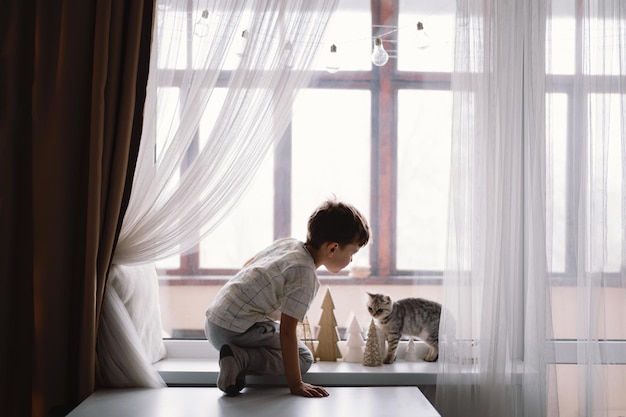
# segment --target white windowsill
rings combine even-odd
[[[315,362],[304,377],[305,381],[315,384],[331,386],[424,386],[436,384],[439,367],[439,362],[431,363],[422,361],[412,362],[404,361],[403,357],[406,350],[406,342],[401,342],[398,352],[399,359],[393,365],[382,365],[378,367],[366,367],[359,363],[335,362]],[[167,352],[167,357],[153,365],[168,385],[205,386],[214,386],[219,372],[218,353],[206,340],[166,340],[164,342]],[[601,357],[600,363],[626,365],[626,341],[618,341],[605,341],[599,345],[599,353]],[[573,340],[560,340],[554,342],[555,364],[575,364],[580,350],[586,344]],[[247,379],[249,384],[262,384],[281,385],[285,384],[283,377],[251,376]],[[467,381],[464,376],[470,376],[477,368],[470,366],[456,365],[458,384]],[[415,342],[419,357],[425,354],[427,347],[421,342]],[[338,345],[344,354],[344,342],[339,342]]]
[[[319,361],[313,364],[309,370],[303,377],[304,381],[312,384],[328,386],[414,386],[435,385],[439,366],[437,362],[432,363],[420,360],[416,362],[410,362],[403,359],[406,348],[406,341],[399,348],[399,359],[393,364],[373,367],[365,366],[360,363],[336,362]],[[154,364],[155,368],[169,386],[215,386],[219,371],[218,353],[207,341],[197,340],[165,340],[168,357]],[[247,376],[248,385],[285,385],[285,379],[281,376]],[[416,342],[418,355],[424,354],[427,348],[422,342]],[[343,343],[339,341],[338,346],[343,349]]]

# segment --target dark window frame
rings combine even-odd
[[[396,166],[397,158],[397,105],[398,91],[402,89],[451,90],[451,73],[430,73],[401,71],[397,70],[397,60],[392,58],[384,67],[372,66],[371,71],[342,71],[332,74],[321,71],[307,88],[314,89],[352,89],[369,90],[371,95],[371,129],[370,226],[376,239],[370,243],[371,278],[367,280],[367,284],[401,284],[412,285],[418,280],[423,283],[439,282],[443,271],[409,271],[396,269],[395,242],[397,182]],[[275,149],[274,158],[284,163],[274,165],[274,233],[274,240],[291,234],[291,164],[284,161],[290,161],[292,140],[291,129],[287,129],[286,133]],[[160,276],[172,278],[177,277],[176,282],[187,281],[191,283],[223,283],[225,278],[237,272],[233,269],[200,268],[200,256],[197,250],[180,256],[180,268],[159,270]],[[397,26],[399,9],[398,0],[371,0],[372,26]],[[344,273],[331,275],[319,274],[324,283],[365,283],[360,279],[350,278]],[[193,4],[189,2],[188,36],[193,36]],[[384,37],[385,42],[396,42],[395,32]],[[188,53],[188,65],[191,66],[191,49]],[[224,84],[228,74],[221,78]]]
[[[398,71],[397,60],[392,58],[384,67],[372,66],[371,71],[340,71],[331,75],[321,71],[307,88],[314,89],[358,89],[370,91],[372,108],[371,131],[370,225],[375,238],[370,244],[371,278],[365,281],[347,277],[347,272],[331,275],[319,274],[323,282],[329,284],[380,284],[407,285],[440,283],[444,271],[400,270],[396,268],[396,244],[395,240],[397,183],[397,121],[398,91],[403,89],[436,90],[450,91],[452,73]],[[566,187],[567,225],[565,271],[551,273],[553,283],[557,285],[573,285],[576,280],[575,244],[577,237],[575,216],[572,203],[577,200],[576,185],[580,172],[574,172],[572,163],[584,133],[585,109],[580,107],[586,101],[577,96],[576,79],[574,75],[548,74],[549,86],[547,93],[566,93],[568,106],[567,125],[567,169],[574,175],[568,175]],[[160,269],[159,273],[165,282],[176,279],[179,284],[199,282],[218,285],[238,271],[234,269],[217,269],[201,268],[199,251],[180,255],[180,267],[175,269]],[[274,164],[274,239],[289,236],[291,232],[291,175],[290,164]],[[371,0],[372,27],[380,25],[391,27],[398,25],[399,0]],[[582,74],[582,18],[580,8],[577,8],[576,17],[575,74]],[[291,160],[292,131],[288,129],[274,150],[275,160]],[[188,9],[188,37],[193,37],[193,1],[187,3]],[[608,85],[617,86],[619,76],[602,76],[611,81]],[[385,37],[385,42],[397,42],[393,33]],[[227,72],[219,80],[220,86],[226,86]],[[612,281],[619,281],[617,274],[605,274]],[[191,66],[191,48],[188,52],[188,66]],[[165,69],[179,74],[183,71]]]

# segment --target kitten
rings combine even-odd
[[[436,361],[438,357],[438,334],[441,311],[441,305],[436,302],[420,298],[406,298],[394,302],[389,296],[381,294],[369,294],[368,311],[377,321],[384,332],[388,343],[387,353],[382,363],[390,364],[395,361],[399,341],[403,335],[418,337],[424,341],[430,348],[428,352],[423,359],[430,362]]]

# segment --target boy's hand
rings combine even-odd
[[[330,395],[322,386],[317,386],[302,382],[300,384],[290,388],[291,394],[306,397],[326,397]]]
[[[299,361],[297,331],[297,326],[298,320],[282,312],[280,324],[280,339],[286,378],[289,387],[292,394],[307,397],[326,397],[330,394],[322,387],[316,386],[302,382]]]

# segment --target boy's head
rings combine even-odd
[[[309,218],[308,223],[307,239],[306,243],[315,249],[319,249],[326,242],[335,242],[342,246],[355,243],[360,247],[366,245],[370,237],[370,233],[368,223],[362,214],[355,208],[351,205],[333,200],[328,200],[323,203],[313,212]]]

